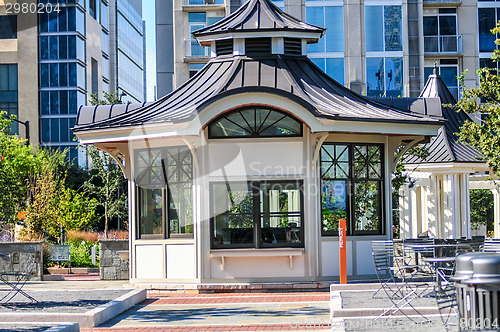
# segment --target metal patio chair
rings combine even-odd
[[[23,296],[29,300],[33,303],[38,303],[38,301],[30,295],[23,290],[24,285],[30,280],[33,273],[36,269],[37,263],[36,264],[35,252],[30,252],[28,258],[25,264],[22,264],[22,269],[18,272],[4,272],[0,273],[0,281],[4,283],[9,288],[5,289],[6,293],[3,297],[0,298],[0,305],[6,304],[19,294]]]
[[[377,320],[383,317],[389,317],[398,312],[400,312],[411,321],[418,323],[415,319],[409,316],[415,314],[421,317],[427,322],[429,320],[415,308],[411,303],[419,294],[418,290],[420,286],[425,286],[426,290],[429,286],[426,284],[419,285],[417,284],[410,285],[406,276],[407,270],[415,268],[414,266],[406,265],[404,257],[394,257],[394,246],[392,241],[388,240],[386,241],[372,241],[372,252],[376,273],[381,286],[373,296],[383,290],[393,305],[389,308],[384,310],[384,312],[374,320]],[[409,308],[413,309],[411,313],[406,313]],[[400,284],[395,280],[400,279]]]

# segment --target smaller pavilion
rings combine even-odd
[[[428,151],[429,155],[424,159],[414,156],[408,156],[404,161],[405,167],[414,181],[409,185],[404,185],[400,192],[400,230],[402,238],[415,238],[419,235],[426,233],[433,238],[458,238],[462,237],[471,238],[470,211],[470,198],[469,189],[479,187],[472,184],[470,175],[479,172],[488,172],[489,169],[482,155],[474,148],[458,141],[457,135],[463,122],[472,120],[465,112],[457,112],[445,105],[453,105],[457,102],[441,78],[434,69],[420,95],[421,98],[440,98],[442,105],[443,117],[447,120],[436,136],[425,147]]]
[[[172,93],[146,106],[85,106],[80,108],[74,131],[82,144],[92,144],[114,156],[129,181],[130,266],[131,282],[166,283],[289,282],[333,280],[339,273],[338,219],[347,219],[347,270],[349,275],[359,277],[375,274],[371,252],[371,240],[392,238],[391,174],[397,159],[395,152],[401,146],[408,148],[437,134],[443,123],[439,100],[423,99],[407,112],[378,103],[346,88],[327,75],[307,58],[307,44],[318,42],[326,30],[298,20],[283,12],[269,0],[249,0],[231,15],[211,26],[194,32],[193,36],[203,45],[211,47],[212,58],[202,70]]]

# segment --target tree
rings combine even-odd
[[[124,181],[122,171],[118,165],[110,155],[101,152],[97,149],[93,147],[86,147],[88,155],[92,161],[90,171],[90,179],[85,182],[83,186],[84,191],[92,197],[96,199],[96,206],[101,207],[104,211],[101,218],[104,219],[104,228],[106,237],[109,229],[110,220],[115,217],[127,220],[127,190],[120,191],[124,186]],[[94,105],[122,104],[117,92],[111,94],[104,92],[104,100],[99,100],[96,94],[92,95],[91,102]]]
[[[28,193],[28,202],[26,218],[27,231],[32,234],[38,234],[45,238],[56,238],[60,236],[60,232],[61,226],[65,231],[72,230],[87,230],[91,228],[95,221],[95,210],[96,204],[95,199],[89,199],[83,194],[69,188],[65,188],[65,182],[67,171],[70,167],[67,158],[67,151],[47,150],[39,150],[37,155],[41,163],[30,176],[30,185]]]
[[[459,134],[460,140],[476,148],[484,156],[492,170],[498,176],[500,176],[500,81],[500,77],[496,69],[484,68],[477,71],[480,79],[480,84],[478,88],[466,89],[455,107],[456,111],[463,111],[470,114],[475,113],[483,114],[479,122],[470,121],[466,121],[462,126]],[[492,56],[493,61],[498,62],[500,53],[497,49]],[[500,21],[496,28],[491,30],[493,34],[500,33]],[[495,43],[500,46],[500,39],[496,39]]]
[[[30,146],[26,145],[26,140],[20,139],[16,136],[11,134],[12,121],[16,116],[7,117],[7,112],[0,112],[0,222],[13,225],[18,221],[16,217],[18,212],[26,209],[26,200],[29,182],[29,175],[35,170],[38,161]]]
[[[493,230],[494,210],[494,203],[493,194],[490,190],[484,189],[479,189],[477,190],[470,190],[470,201],[471,223],[471,228],[477,230],[482,225],[488,226],[487,227],[488,232]]]
[[[123,188],[123,173],[112,157],[107,154],[102,153],[95,148],[91,147],[86,150],[92,161],[92,165],[90,171],[90,179],[84,183],[83,189],[87,194],[96,199],[96,206],[101,206],[104,210],[102,218],[104,218],[104,226],[105,234],[108,234],[110,220],[115,217],[119,217],[126,220],[127,216],[127,196],[125,190],[119,195],[119,188]]]

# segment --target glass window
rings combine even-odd
[[[343,10],[342,6],[329,6],[325,8],[325,25],[324,27],[328,29],[324,36],[326,47],[326,52],[344,52],[344,29]]]
[[[73,91],[68,91],[68,97],[69,101],[68,108],[69,114],[76,114],[78,106],[77,95],[77,91],[75,90],[71,90]]]
[[[59,129],[59,119],[55,118],[56,119],[52,118],[50,122],[50,132],[51,138],[50,142],[60,142]]]
[[[366,51],[384,51],[383,38],[384,34],[383,27],[383,6],[366,6],[365,11]]]
[[[365,34],[366,50],[367,52],[384,51],[402,51],[402,44],[401,40],[402,36],[402,11],[401,6],[365,6]]]
[[[59,96],[58,91],[50,91],[50,113],[53,114],[59,114]]]
[[[379,96],[388,97],[400,97],[403,93],[403,59],[399,57],[389,57],[385,58],[381,57],[366,57],[367,77],[367,95],[370,96],[381,97]]]
[[[0,15],[0,39],[16,39],[17,37],[17,16],[13,15]]]
[[[41,113],[42,115],[46,115],[50,114],[50,107],[49,92],[47,91],[44,91],[40,92],[40,107]]]
[[[302,123],[284,113],[273,110],[253,108],[234,111],[224,115],[213,122],[208,127],[208,132],[209,138],[246,137],[270,137],[293,136],[302,136]]]
[[[498,8],[478,8],[479,40],[479,52],[490,52],[494,50],[496,46],[494,43],[497,37],[491,33],[491,29],[495,28],[498,17]]]
[[[59,30],[60,32],[64,32],[67,31],[67,14],[66,7],[60,7],[60,9],[58,15],[58,20]]]
[[[233,248],[250,247],[254,248],[275,247],[303,247],[303,206],[302,183],[298,181],[256,181],[249,183],[212,183],[210,191],[211,201],[211,212],[213,216],[211,225],[212,239],[212,248]]]
[[[85,35],[85,15],[78,7],[76,10],[76,31],[84,35]]]
[[[59,59],[67,59],[68,57],[68,36],[60,36],[59,41]],[[70,37],[71,39],[71,36]]]
[[[101,2],[101,24],[105,29],[109,29],[109,9],[107,4],[103,2]]]
[[[206,13],[204,12],[191,12],[189,13],[188,14],[188,20],[190,23],[195,22],[201,22],[206,23]]]
[[[326,143],[322,145],[320,165],[321,173],[321,195],[322,235],[338,235],[338,219],[346,219],[347,234],[351,235],[372,234],[382,234],[383,230],[382,216],[383,152],[382,145],[354,144],[340,144]]]
[[[306,7],[306,22],[317,26],[324,27],[325,25],[324,11],[324,7],[319,7],[313,6],[315,7]],[[308,52],[325,52],[325,37],[323,37],[317,43],[309,44],[307,47]]]
[[[64,90],[63,90],[59,92],[60,96],[60,113],[63,114],[68,114],[68,91]]]
[[[139,187],[138,193],[139,199],[139,231],[141,238],[156,237],[162,237],[164,233],[163,222],[164,193],[164,189],[160,188],[153,188]]]
[[[53,87],[58,87],[59,85],[59,64],[55,63],[51,63],[49,66],[50,70],[50,86]]]
[[[385,51],[402,51],[402,45],[401,41],[402,35],[402,6],[384,6],[384,10],[385,46]]]
[[[77,86],[84,88],[86,87],[86,68],[82,66],[82,65],[78,63],[77,66]]]
[[[109,54],[109,37],[107,32],[103,31],[102,32],[102,52]]]
[[[60,63],[59,66],[59,84],[61,87],[65,87],[68,86],[68,63]]]
[[[40,86],[43,87],[49,87],[49,64],[43,63],[41,64],[40,65]]]
[[[458,100],[459,88],[459,82],[457,77],[459,72],[458,63],[457,59],[442,59],[437,62],[438,66],[437,69],[437,73],[442,77],[443,81],[449,90],[456,100]],[[429,75],[433,74],[433,67],[424,67],[424,73],[425,79],[427,82]],[[496,68],[496,64],[495,66],[492,68]]]
[[[71,87],[77,86],[77,71],[76,73],[77,64],[75,63],[69,63],[69,69],[68,67],[69,77],[69,86],[73,86]]]
[[[344,83],[344,59],[342,58],[327,58],[325,62],[326,66],[326,68],[325,72],[331,77],[341,84],[343,85]]]
[[[46,36],[41,36],[40,39],[40,57],[42,60],[49,59],[49,50],[48,37]]]
[[[58,57],[58,36],[49,36],[49,45],[50,59],[57,59]]]
[[[76,8],[72,6],[71,7],[67,7],[68,26],[68,31],[76,31]]]
[[[42,142],[50,142],[50,119],[41,118],[41,130]]]
[[[193,172],[191,152],[185,147],[171,147],[164,149],[157,149],[141,150],[136,153],[135,179],[139,189],[139,207],[140,211],[139,228],[141,238],[154,237],[175,237],[182,236],[192,237],[193,230],[192,199],[192,180]]]

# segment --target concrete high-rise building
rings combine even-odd
[[[124,102],[140,102],[145,100],[144,75],[144,32],[142,16],[142,0],[86,0],[60,1],[54,10],[43,10],[38,14],[19,13],[18,15],[6,15],[4,1],[0,0],[0,109],[17,115],[20,122],[29,121],[31,143],[62,149],[71,147],[69,156],[72,161],[77,157],[81,163],[85,159],[82,151],[78,157],[77,143],[73,138],[70,128],[75,125],[78,106],[87,104],[92,94],[97,94],[98,98],[103,98],[103,92],[118,92]],[[24,136],[24,128],[16,128]]]
[[[37,52],[38,48],[37,27],[33,22],[36,22],[36,14],[24,14],[19,16],[13,15],[7,15],[6,10],[5,3],[13,3],[8,1],[0,0],[0,111],[4,111],[16,115],[18,120],[24,123],[29,120],[29,132],[30,142],[36,145],[39,133],[38,116],[38,98],[37,94],[33,92],[38,90],[38,75],[37,62],[38,56]],[[26,137],[26,128],[16,123],[14,125],[14,131],[19,133],[21,137]]]
[[[50,13],[39,14],[40,105],[41,137],[42,144],[62,148],[78,146],[70,130],[75,124],[78,105],[85,105],[93,94],[97,94],[98,98],[103,98],[103,92],[118,92],[124,102],[136,102],[144,100],[143,43],[142,0],[80,0],[61,5],[61,12],[57,15]],[[71,160],[77,156],[77,149],[70,149]],[[79,160],[83,160],[84,152],[80,151]]]
[[[327,28],[325,36],[316,44],[308,44],[308,56],[314,63],[339,82],[352,89],[369,96],[414,97],[418,95],[436,63],[439,73],[453,94],[458,97],[460,87],[457,77],[464,70],[469,69],[465,81],[465,87],[477,86],[476,70],[484,66],[495,66],[488,60],[495,46],[493,42],[495,38],[490,32],[500,17],[500,2],[469,0],[407,0],[376,1],[372,0],[281,0],[273,3],[293,16],[312,24]],[[179,86],[200,69],[211,56],[210,48],[201,46],[190,37],[192,31],[213,23],[239,8],[246,0],[179,0],[170,5],[168,1],[157,1],[157,8],[162,7],[163,11],[157,11],[157,33],[161,33],[161,43],[169,43],[167,36],[171,37],[175,47],[159,47],[157,52],[158,64],[158,91],[160,96],[171,89],[165,76],[171,75],[174,88]],[[171,11],[165,9],[167,5],[172,7]],[[172,27],[172,32],[165,27]],[[173,69],[169,73],[166,68]]]

